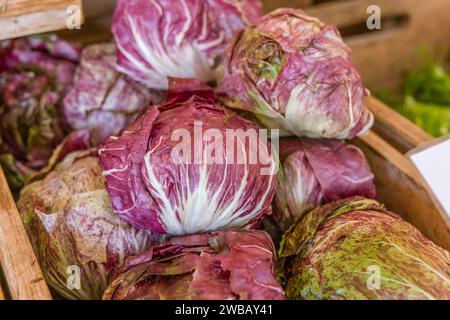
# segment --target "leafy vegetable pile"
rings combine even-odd
[[[18,208],[46,280],[56,294],[68,299],[383,299],[450,298],[449,253],[428,241],[420,232],[375,201],[374,177],[362,152],[343,140],[366,133],[374,119],[362,101],[367,92],[356,69],[350,64],[350,52],[336,29],[296,9],[281,9],[262,17],[260,1],[220,0],[118,0],[112,26],[115,43],[96,44],[83,48],[56,38],[27,38],[3,42],[0,51],[0,159],[13,190],[20,191]],[[437,87],[421,93],[425,100],[441,89]],[[79,277],[68,284],[74,269]],[[382,286],[373,292],[367,284]],[[368,273],[378,267],[378,277]],[[278,262],[275,249],[279,245]]]
[[[310,212],[287,232],[283,238],[280,250],[278,271],[288,299],[448,299],[450,290],[449,265],[450,253],[434,244],[423,236],[418,230],[387,210],[375,201],[362,198],[356,198],[336,202],[316,209]]]

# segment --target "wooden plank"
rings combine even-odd
[[[0,262],[11,299],[18,300],[48,300],[52,298],[46,284],[41,270],[28,238],[13,198],[10,192],[3,172],[0,167]]]
[[[81,0],[42,0],[38,1],[34,0],[0,0],[0,40],[18,37],[33,34],[58,30],[67,28],[67,22],[69,15],[67,8],[73,5],[78,6],[81,10],[81,23],[83,22],[82,5]]]
[[[450,251],[450,219],[445,213],[435,206],[432,198],[425,185],[425,183],[411,162],[398,151],[373,132],[369,132],[367,135],[355,140],[354,144],[361,148],[368,160],[371,168],[374,173],[377,187],[378,200],[386,205],[387,208],[399,214],[406,220],[415,226],[432,241]]]
[[[375,119],[375,123],[372,130],[402,153],[405,153],[433,139],[433,137],[408,119],[397,112],[374,97],[370,97],[366,99],[366,104],[374,115]]]

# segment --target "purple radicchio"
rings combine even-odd
[[[356,147],[352,145],[346,145],[342,140],[288,139],[282,139],[279,146],[281,167],[280,174],[275,194],[273,217],[283,232],[289,228],[296,219],[321,204],[359,195],[374,199],[376,195],[374,176],[371,171],[363,153]]]
[[[263,231],[228,231],[206,234],[194,235],[172,238],[166,244],[152,248],[141,255],[127,259],[125,263],[119,270],[106,290],[103,299],[108,300],[258,300],[284,300],[284,294],[274,275],[275,253],[273,244],[269,236]]]
[[[278,257],[277,274],[284,287],[287,299],[302,299],[315,300],[319,299],[348,300],[415,300],[434,299],[445,300],[450,299],[450,253],[430,241],[418,230],[395,214],[387,210],[374,200],[357,197],[328,204],[309,212],[286,232],[281,243]]]
[[[21,216],[47,282],[59,296],[70,299],[100,299],[108,283],[111,274],[128,256],[141,253],[159,239],[150,232],[136,229],[120,220],[112,209],[111,202],[105,189],[103,177],[95,150],[84,150],[71,153],[57,164],[53,164],[53,170],[42,174],[22,190],[18,205]],[[69,277],[73,274],[79,274],[79,282],[70,282]],[[73,287],[67,285],[72,283]]]
[[[80,51],[78,46],[54,37],[48,38],[24,38],[0,42],[0,162],[7,175],[8,181],[13,190],[20,189],[28,177],[35,172],[46,166],[54,148],[63,140],[65,133],[60,114],[60,105],[61,99],[71,82]]]
[[[166,0],[118,0],[112,23],[112,30],[118,49],[118,70],[151,88],[162,89],[168,89],[168,77],[187,78],[198,78],[206,82],[216,79],[214,69],[218,64],[225,50],[226,45],[235,31],[245,28],[246,25],[254,23],[261,14],[261,4],[259,0],[182,0],[178,1]]]
[[[302,10],[288,9],[279,9],[259,19],[258,23],[235,36],[227,51],[224,64],[220,72],[219,93],[222,97],[223,103],[232,108],[243,109],[254,113],[263,125],[268,127],[281,129],[282,135],[295,135],[301,137],[347,139],[365,133],[373,124],[373,117],[364,104],[363,99],[368,93],[362,83],[360,75],[352,65],[349,57],[350,49],[345,45],[336,28],[307,15]]]
[[[162,99],[162,92],[148,89],[124,76],[119,74],[115,69],[116,65],[116,50],[113,43],[103,43],[89,46],[83,49],[79,66],[77,68],[72,86],[64,98],[63,112],[67,123],[75,130],[85,129],[89,130],[92,144],[97,145],[113,135],[118,134],[123,127],[135,120],[139,112],[150,103],[159,103]]]
[[[167,100],[157,107],[152,105],[136,122],[125,128],[120,136],[109,138],[99,151],[100,162],[106,179],[106,186],[116,212],[126,221],[137,227],[149,229],[156,232],[177,235],[200,233],[222,229],[239,228],[250,228],[258,226],[265,215],[270,214],[276,179],[276,162],[266,135],[260,131],[250,122],[230,111],[216,106],[210,90],[201,86],[193,80],[183,80],[177,79],[168,93]]]

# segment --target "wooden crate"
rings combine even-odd
[[[411,164],[400,152],[390,145],[375,133],[371,132],[365,136],[357,139],[353,143],[360,147],[364,152],[376,177],[376,181],[378,193],[378,200],[383,203],[391,210],[396,212],[420,230],[429,238],[446,249],[450,249],[450,224],[447,216],[434,206],[432,200],[425,187],[423,181]],[[0,261],[5,277],[5,281],[12,299],[52,299],[30,244],[3,174],[0,169]]]
[[[447,16],[450,11],[450,0],[435,0],[431,1],[413,0],[333,0],[329,1],[313,0],[263,0],[265,12],[269,12],[279,7],[291,7],[304,9],[308,13],[327,23],[336,25],[340,30],[346,43],[352,48],[352,61],[360,72],[367,87],[372,91],[387,89],[398,90],[404,79],[405,72],[409,70],[426,58],[428,53],[436,57],[445,58],[449,56],[450,44],[450,20]],[[372,130],[401,152],[405,153],[433,139],[433,137],[400,114],[373,97],[369,97],[366,104],[375,116],[375,123]],[[365,23],[368,16],[367,9],[369,5],[376,5],[380,7],[382,20],[381,25],[381,30],[377,31],[368,30]]]
[[[450,20],[448,16],[450,9],[450,0],[433,0],[429,1],[415,0],[335,0],[328,1],[312,0],[263,0],[266,12],[282,6],[301,8],[310,14],[317,17],[326,23],[335,25],[339,28],[344,39],[351,48],[353,62],[361,73],[366,84],[371,90],[376,90],[398,88],[402,82],[405,72],[424,60],[424,53],[429,52],[434,56],[444,58],[448,57],[450,48]],[[381,30],[367,30],[366,21],[369,16],[366,9],[371,5],[376,5],[380,7],[381,13]]]
[[[80,10],[80,23],[83,23],[82,4],[81,0],[0,0],[0,40],[14,38],[27,35],[57,30],[66,28],[69,15],[68,8],[71,6],[77,6]]]
[[[428,135],[397,113],[374,98],[368,98],[367,103],[375,116],[376,122],[373,132],[354,141],[365,153],[375,175],[378,192],[378,200],[386,205],[391,210],[400,214],[405,219],[414,225],[429,238],[450,251],[450,224],[448,217],[435,207],[422,179],[409,161],[402,154],[417,145],[430,139]],[[4,290],[11,299],[53,299],[43,278],[43,275],[29,241],[2,171],[0,170],[0,265],[4,279]],[[114,1],[101,0],[97,2],[84,1],[86,12],[87,21],[80,31],[60,31],[60,35],[67,38],[77,39],[86,44],[110,39],[109,27]],[[309,8],[310,13],[317,15],[327,22],[345,25],[351,17],[345,14],[358,1],[337,1],[348,9],[336,9],[337,3],[332,2],[322,4]],[[265,0],[266,9],[270,6],[291,5],[307,6],[319,2],[310,0],[287,0],[279,1]],[[355,54],[368,51],[370,47],[367,42],[353,38],[350,42]],[[380,46],[379,35],[372,39],[376,47]],[[365,62],[363,58],[356,57],[356,61]],[[0,290],[0,299],[4,298],[4,292]],[[375,0],[370,2],[384,2]],[[397,1],[404,4],[406,1]],[[371,65],[368,69],[375,68]],[[407,0],[413,2],[417,0]]]
[[[110,32],[110,27],[113,13],[115,6],[115,0],[83,0],[83,8],[86,19],[85,23],[80,30],[62,30],[58,32],[58,35],[66,39],[75,40],[81,42],[86,45],[98,42],[102,42],[112,40],[112,35]]]

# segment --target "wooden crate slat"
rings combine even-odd
[[[28,238],[13,198],[10,192],[3,171],[0,167],[0,261],[3,272],[5,278],[5,282],[8,287],[11,298],[15,300],[32,300],[37,299],[44,300],[51,299],[50,293],[45,281],[41,270]]]
[[[355,65],[362,75],[365,83],[372,90],[380,90],[388,88],[399,88],[407,71],[424,61],[423,48],[427,48],[433,55],[439,57],[448,55],[450,47],[450,33],[445,31],[450,29],[450,19],[447,18],[450,11],[450,1],[444,0],[423,1],[419,0],[351,0],[347,1],[331,1],[305,8],[305,11],[327,23],[336,25],[340,29],[357,24],[364,24],[369,15],[366,11],[369,5],[379,5],[382,19],[386,19],[398,17],[407,17],[406,21],[398,25],[382,22],[381,30],[369,31],[363,34],[346,37],[345,41],[352,48],[352,60]]]
[[[428,191],[425,183],[411,162],[397,150],[373,132],[369,133],[353,142],[362,149],[368,160],[371,168],[375,176],[378,198],[388,209],[399,214],[406,220],[415,226],[432,241],[450,251],[450,219],[445,213],[435,206],[433,200]]]
[[[0,285],[0,300],[5,300],[5,296],[1,287]]]
[[[433,137],[408,119],[374,97],[368,97],[366,100],[366,104],[374,115],[375,119],[375,123],[372,130],[382,137],[386,141],[398,150],[403,153],[410,151],[418,146],[428,142],[433,139]]]
[[[66,8],[68,6],[72,4],[78,4],[78,1],[62,0],[38,0],[40,1],[32,0],[0,0],[0,18],[20,16],[21,15],[29,13],[40,12],[62,8]]]
[[[0,0],[0,40],[14,38],[27,35],[52,31],[63,29],[67,28],[67,21],[68,17],[67,8],[73,4],[82,8],[82,4],[81,0],[46,0],[42,1],[30,0]]]
[[[304,8],[311,5],[313,2],[313,0],[262,0],[264,12],[270,12],[278,8],[288,7],[297,8]]]

